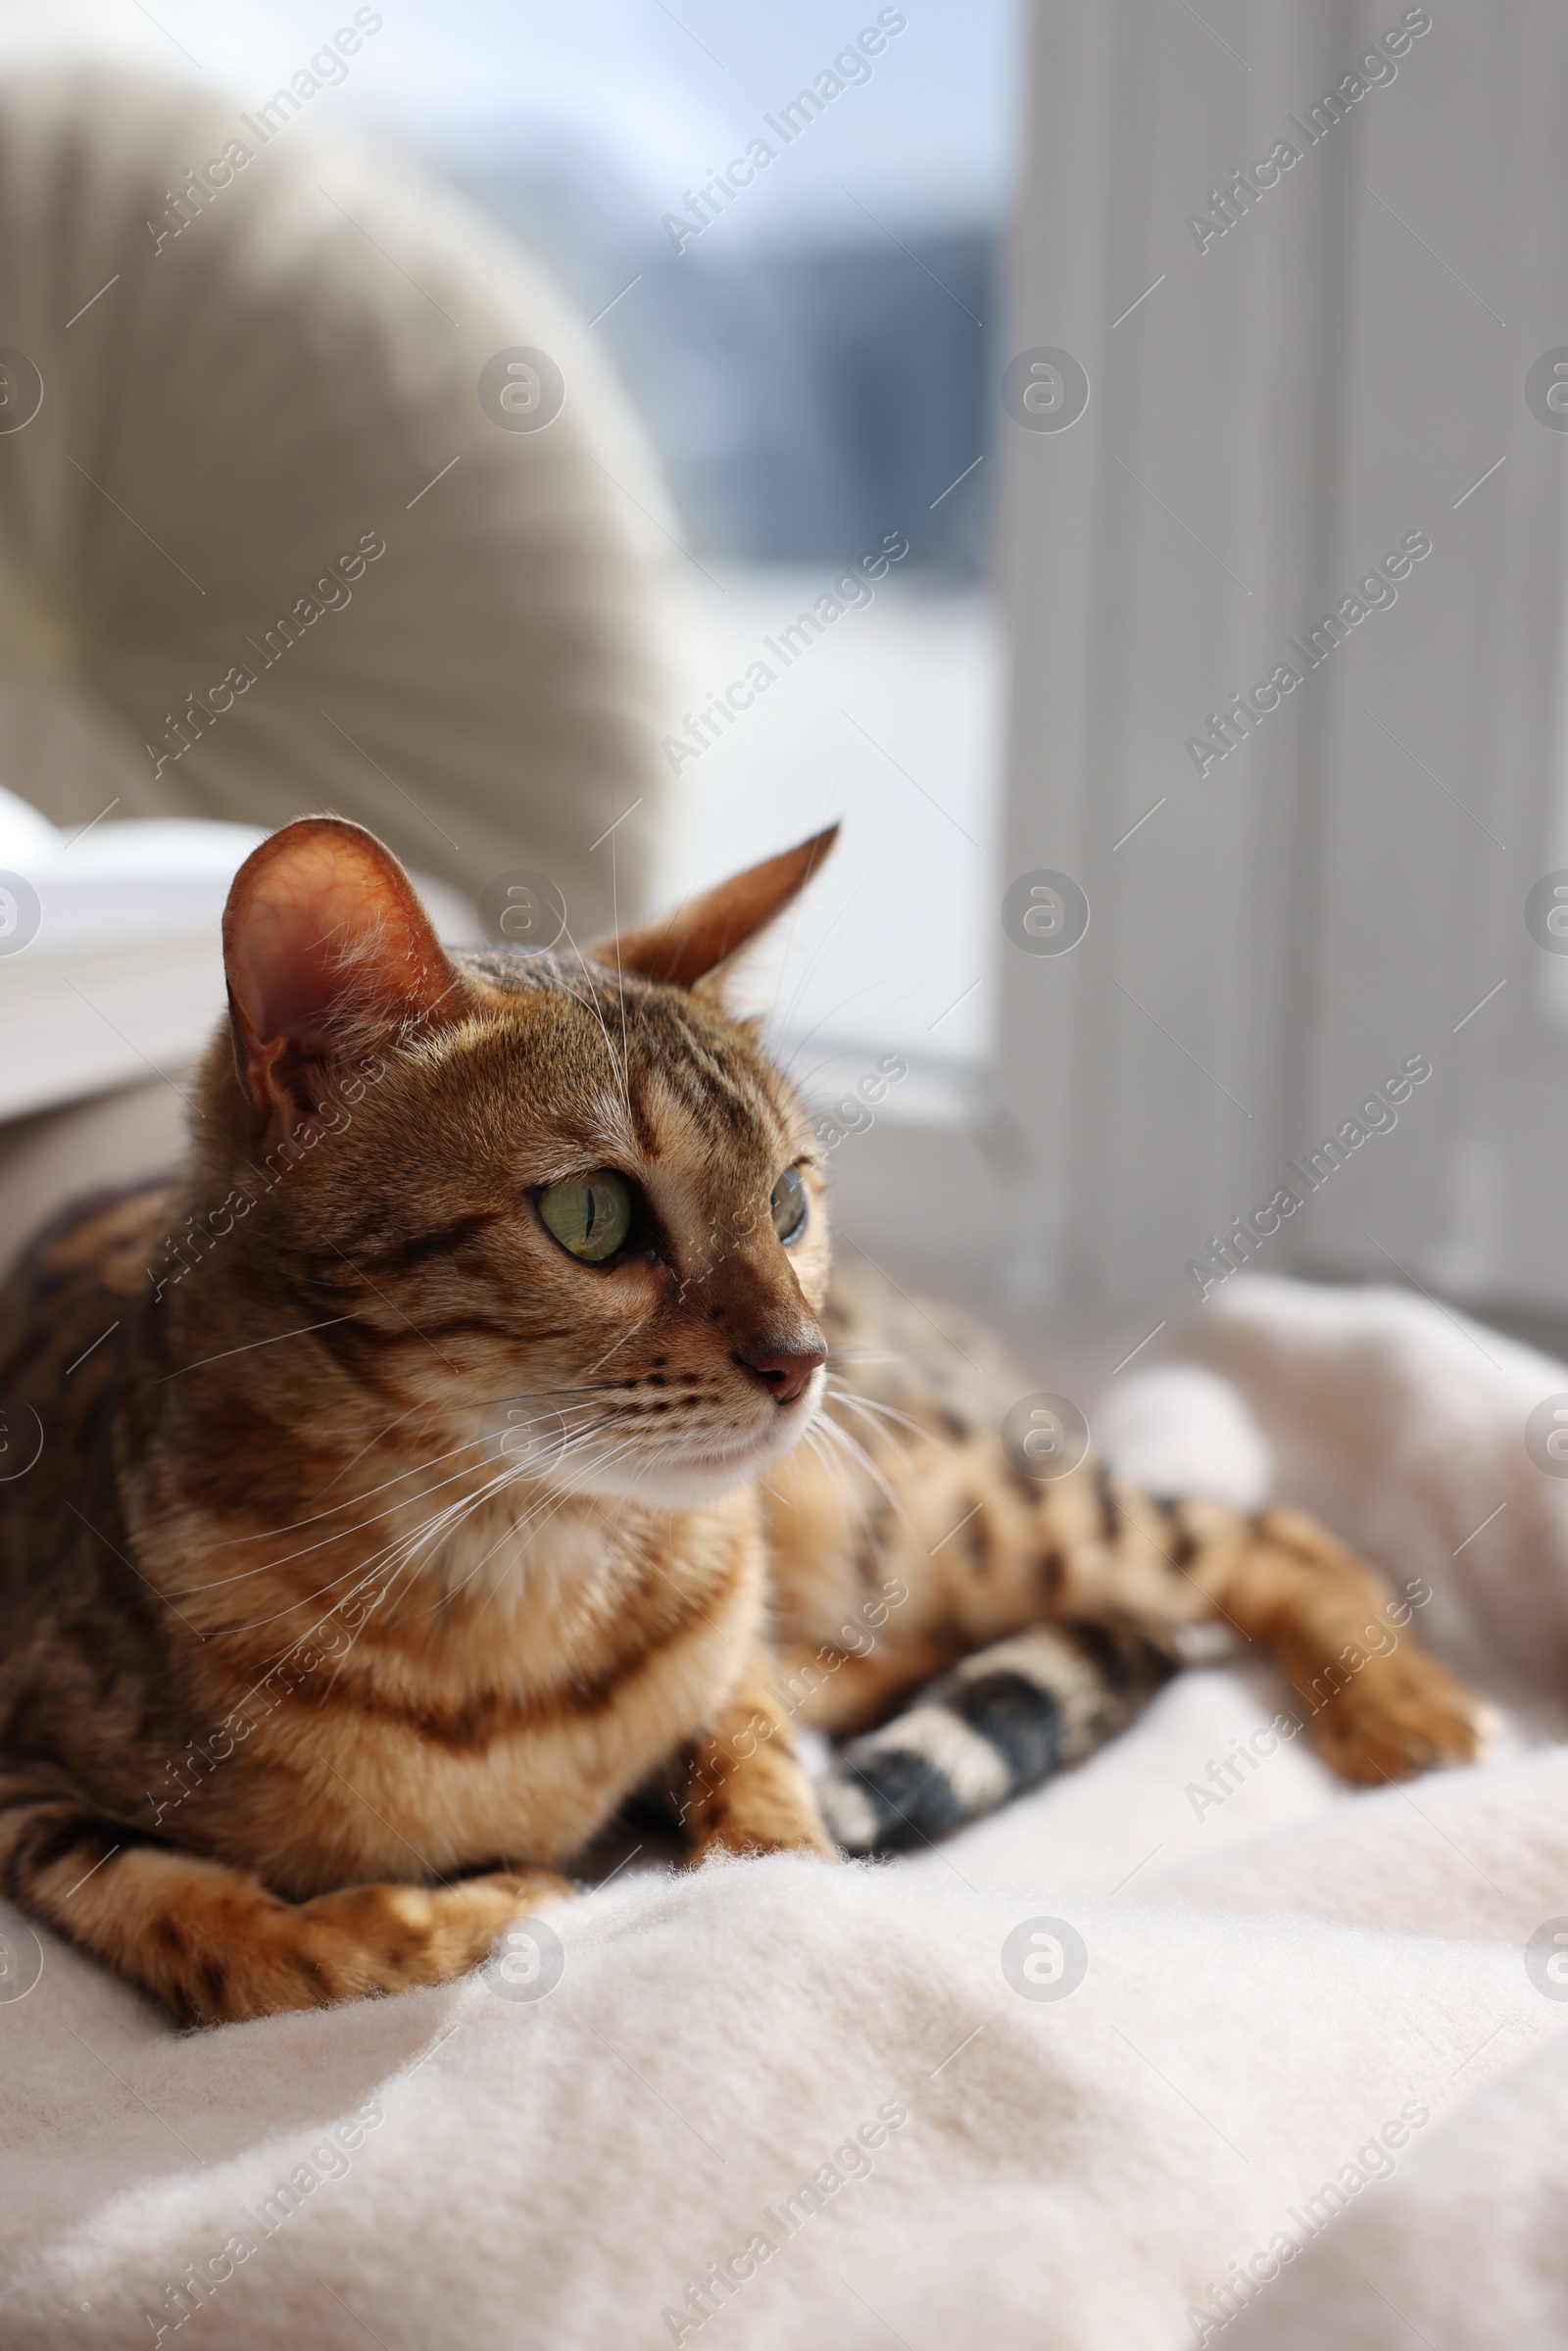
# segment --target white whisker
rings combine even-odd
[[[870,1477],[919,1551],[929,1557],[927,1547],[914,1526],[902,1497],[889,1483],[879,1467],[860,1445],[839,1424],[823,1416],[814,1424],[829,1441],[842,1446],[850,1457]]]
[[[898,1408],[846,1388],[829,1380],[825,1385],[825,1393],[833,1399],[851,1408],[887,1420],[907,1431],[920,1441],[951,1456],[954,1448],[909,1415]]]

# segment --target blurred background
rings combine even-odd
[[[1551,388],[1568,354],[1568,202],[1560,136],[1568,27],[1542,0],[1426,10],[1292,0],[1005,0],[764,13],[734,0],[362,8],[343,73],[309,67],[337,27],[312,6],[57,0],[45,22],[0,24],[0,72],[93,60],[195,90],[236,123],[312,79],[284,116],[297,152],[372,153],[418,187],[449,190],[544,265],[651,457],[646,486],[587,428],[581,454],[647,547],[647,601],[667,642],[615,790],[546,855],[519,809],[513,856],[477,851],[399,758],[397,684],[377,694],[383,832],[425,872],[454,935],[502,864],[530,869],[618,854],[616,901],[663,902],[841,816],[843,844],[764,975],[773,1042],[826,1119],[845,1235],[904,1280],[1005,1322],[1039,1361],[1046,1327],[1103,1367],[1173,1327],[1238,1266],[1418,1286],[1560,1346],[1568,1329],[1568,1255],[1555,1184],[1568,1137],[1568,939],[1548,922],[1568,837],[1563,732],[1563,424]],[[35,937],[0,960],[3,1238],[98,1167],[167,1150],[192,1051],[218,1004],[210,923],[248,834],[199,836],[156,819],[278,820],[215,731],[195,792],[162,771],[69,802],[39,784],[21,721],[0,744],[0,868],[54,875]],[[27,552],[0,562],[0,685],[41,665]],[[80,324],[57,302],[61,367],[134,295],[130,272]],[[0,436],[0,517],[41,456],[31,427]],[[220,358],[195,382],[170,342],[138,363],[220,410]],[[433,612],[420,636],[432,676],[461,658],[470,621]],[[410,271],[349,201],[367,281]],[[127,512],[124,560],[159,577],[158,516]],[[416,267],[425,342],[467,327]],[[328,463],[354,463],[355,425],[318,427]],[[92,981],[113,905],[126,935]],[[128,135],[105,83],[103,146]],[[230,216],[257,199],[262,173],[223,194]],[[111,414],[119,344],[95,362]],[[23,299],[14,246],[0,297]]]

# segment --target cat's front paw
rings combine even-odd
[[[709,1792],[699,1817],[693,1859],[699,1862],[713,1852],[754,1855],[797,1851],[836,1862],[844,1857],[827,1830],[810,1781],[792,1757],[767,1772],[749,1772]]]
[[[750,1826],[739,1823],[726,1823],[710,1832],[692,1856],[696,1863],[718,1851],[751,1856],[781,1852],[800,1852],[836,1863],[846,1856],[820,1824],[798,1823],[791,1827]]]
[[[296,1905],[269,1901],[197,2010],[202,2022],[234,2021],[440,1984],[463,1976],[487,1960],[510,1923],[538,1904],[572,1894],[570,1885],[547,1871],[496,1872],[438,1888],[387,1883],[346,1887]]]
[[[1311,1721],[1311,1737],[1322,1757],[1344,1779],[1371,1786],[1408,1778],[1438,1766],[1471,1763],[1482,1753],[1490,1710],[1432,1656],[1410,1645],[1383,1657],[1369,1659],[1343,1688],[1321,1704]]]

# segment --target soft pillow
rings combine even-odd
[[[323,806],[368,822],[411,861],[479,896],[492,876],[528,867],[555,880],[579,939],[611,919],[610,851],[590,847],[635,800],[643,804],[614,835],[621,911],[636,896],[661,798],[664,615],[673,598],[671,522],[637,422],[589,333],[538,269],[451,195],[400,164],[331,149],[279,106],[272,125],[195,89],[107,70],[19,74],[0,81],[0,728],[6,783],[61,823],[82,824],[118,796],[117,817],[157,810],[271,824]],[[561,385],[547,367],[507,376],[506,353],[544,352]]]

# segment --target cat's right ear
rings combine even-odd
[[[276,831],[246,859],[231,885],[221,926],[236,1069],[243,1092],[258,1110],[275,1110],[287,1135],[320,1107],[330,1067],[346,1055],[430,1022],[447,1004],[455,1013],[463,982],[441,948],[418,898],[395,857],[368,831],[341,818],[303,818]]]

